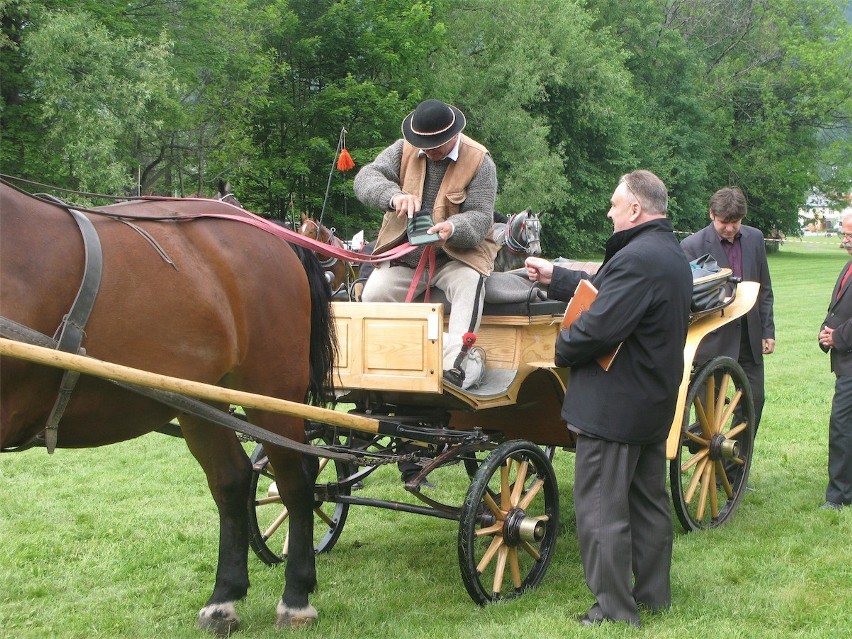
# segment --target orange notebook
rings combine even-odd
[[[588,309],[597,296],[598,290],[586,279],[581,279],[566,309],[562,322],[562,329],[568,329],[580,314]],[[610,352],[595,359],[604,371],[609,370],[621,346],[621,342]]]

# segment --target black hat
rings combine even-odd
[[[439,100],[430,99],[422,102],[403,120],[402,131],[405,138],[412,145],[420,149],[427,150],[435,148],[447,142],[460,132],[466,125],[465,115],[458,109]]]

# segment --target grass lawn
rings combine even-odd
[[[508,603],[478,608],[467,596],[458,571],[455,522],[374,509],[353,508],[336,548],[317,558],[319,589],[312,599],[321,617],[313,628],[297,632],[300,637],[357,638],[587,637],[655,637],[832,638],[848,636],[852,603],[852,508],[838,512],[820,511],[826,482],[827,426],[833,382],[826,357],[815,340],[837,274],[848,258],[834,237],[788,241],[769,258],[776,298],[777,351],[766,360],[766,408],[757,441],[750,482],[753,486],[733,520],[720,530],[686,534],[675,524],[672,611],[645,617],[640,631],[614,624],[585,630],[572,621],[592,603],[579,562],[571,496],[573,455],[559,451],[554,462],[560,482],[562,525],[555,558],[540,588]],[[51,457],[39,450],[0,457],[0,635],[12,638],[178,638],[206,636],[195,628],[195,616],[211,592],[216,562],[217,517],[201,471],[180,440],[154,434],[128,443],[95,450],[61,450]],[[268,567],[251,555],[252,590],[238,608],[244,622],[238,636],[248,638],[280,637],[273,629],[275,604],[283,588],[283,569]],[[388,466],[370,478],[365,492],[384,497],[401,494],[396,468]],[[464,491],[458,466],[440,470],[439,489]]]

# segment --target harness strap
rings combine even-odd
[[[133,223],[125,219],[118,219],[118,221],[126,225],[135,231],[152,246],[161,258],[165,262],[171,266],[178,271],[180,270],[167,253],[151,234],[144,229]]]
[[[524,214],[518,214],[509,216],[506,228],[505,241],[504,247],[510,252],[514,254],[526,254],[528,247],[523,244],[524,237],[523,235],[526,216],[519,217]],[[518,237],[515,237],[516,233]]]
[[[100,242],[96,229],[90,220],[80,212],[73,209],[66,208],[80,229],[83,240],[85,257],[83,280],[69,312],[63,319],[57,330],[56,349],[71,353],[80,353],[84,332],[98,293],[103,271],[103,256]],[[47,420],[45,432],[45,444],[49,454],[53,454],[56,448],[59,422],[66,409],[80,374],[74,371],[67,370],[63,373],[57,398]]]
[[[412,301],[415,295],[417,286],[421,279],[424,269],[426,269],[426,288],[424,294],[424,301],[428,303],[432,276],[434,272],[436,261],[434,244],[426,246],[416,268],[404,302],[408,303]]]

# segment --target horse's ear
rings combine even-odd
[[[306,222],[308,218],[304,212],[304,211],[302,212],[301,213],[301,221],[302,223]]]

